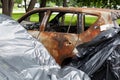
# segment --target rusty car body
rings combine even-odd
[[[18,22],[22,24],[24,26],[28,25],[35,26],[37,25],[36,29],[32,29],[28,30],[28,32],[44,44],[44,45],[50,53],[55,59],[57,63],[61,64],[63,60],[69,57],[73,57],[75,54],[74,49],[77,45],[90,41],[98,35],[103,31],[108,29],[112,27],[114,27],[114,22],[111,16],[111,13],[114,12],[120,12],[116,10],[101,9],[93,8],[79,8],[69,7],[67,8],[59,7],[57,8],[41,8],[33,10],[27,13],[20,18],[19,17]],[[36,14],[37,15],[39,16],[38,21],[32,22],[34,21],[29,22],[25,22],[26,18]],[[86,19],[88,17],[93,18],[96,20],[91,24],[87,24],[87,20]],[[66,19],[70,18],[69,19],[69,20]],[[30,17],[33,18],[35,17]],[[65,22],[66,21],[68,22]]]

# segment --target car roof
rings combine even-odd
[[[112,15],[111,14],[112,12],[116,14],[114,15],[120,15],[120,10],[107,9],[99,8],[88,8],[74,7],[44,7],[42,8],[37,8],[30,11],[25,14],[24,17],[25,15],[30,16],[28,15],[32,14],[43,11],[47,11],[60,12],[64,12],[68,13],[66,12],[75,13],[84,13],[93,15],[97,16],[101,16],[101,15],[105,17],[108,16],[108,17]],[[18,18],[18,22],[20,22],[23,18],[22,16],[19,20]]]
[[[107,9],[99,8],[87,8],[73,7],[46,7],[42,8],[34,9],[36,10],[45,10],[56,11],[61,12],[59,11],[69,12],[73,11],[74,12],[82,12],[94,14],[105,13],[110,13],[115,11],[119,11],[120,13],[120,10]]]

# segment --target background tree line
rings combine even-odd
[[[117,6],[120,5],[120,1],[118,0],[30,0],[29,4],[27,6],[27,0],[4,0],[0,0],[0,6],[2,6],[2,13],[7,15],[11,16],[12,14],[14,3],[21,4],[22,2],[23,1],[24,1],[25,5],[24,8],[25,6],[25,11],[27,12],[33,9],[35,5],[36,2],[37,4],[37,1],[40,5],[40,7],[46,7],[47,2],[49,5],[49,2],[55,3],[56,6],[61,6],[66,7],[70,6],[77,7],[84,7],[82,6],[89,7],[104,8],[112,8],[117,9]]]

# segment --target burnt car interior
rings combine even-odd
[[[47,23],[46,22],[45,31],[52,32],[56,32],[69,33],[73,33],[78,34],[85,31],[93,24],[97,21],[98,17],[93,15],[89,15],[84,13],[70,12],[51,12],[50,16]],[[43,16],[48,12],[38,12],[40,13],[35,13],[30,15],[29,18],[30,16],[30,21],[24,21],[28,19],[26,19],[20,23],[28,30],[39,30],[39,27],[43,18]],[[91,16],[91,19],[94,17],[95,20],[91,20],[93,21],[92,24],[89,24],[86,20],[87,16]],[[37,20],[36,18],[35,21],[31,21],[31,18],[35,18],[31,16],[35,16],[34,15],[38,16]]]
[[[76,21],[74,25],[72,25],[72,21],[74,17],[75,14],[72,14],[72,16],[69,22],[68,21],[69,25],[64,22],[64,19],[67,17],[64,15],[68,14],[64,12],[62,12],[58,13],[53,19],[49,18],[52,20],[49,20],[46,30],[47,31],[53,31],[58,32],[71,33],[77,33],[78,32],[77,29],[78,31],[76,23],[78,21],[74,20]],[[75,16],[75,18],[76,18],[76,17]],[[49,28],[48,29],[48,27],[49,27]]]
[[[46,31],[53,31],[57,32],[70,33],[78,33],[78,34],[82,32],[87,30],[92,24],[87,25],[86,22],[87,24],[86,17],[87,15],[83,13],[69,13],[61,12],[55,16],[51,21],[50,19],[48,23],[50,24],[46,26],[50,28],[46,29]],[[97,19],[97,18],[98,17],[94,16],[96,19],[93,23],[92,21],[93,24]],[[69,18],[69,21],[65,20],[68,18]],[[65,22],[66,21],[68,22]]]
[[[78,13],[69,13],[62,12],[58,13],[55,17],[51,19],[51,17],[48,23],[49,25],[46,26],[50,28],[47,29],[46,27],[46,31],[53,31],[57,32],[70,33],[81,33],[83,30],[83,20],[85,19],[81,20],[82,16],[82,14]],[[67,21],[67,18],[69,18],[69,21]],[[68,22],[65,22],[66,21]]]

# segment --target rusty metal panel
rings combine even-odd
[[[61,63],[64,59],[68,57],[72,57],[74,54],[72,52],[75,46],[78,39],[78,36],[71,34],[64,34],[60,33],[58,34],[51,32],[41,32],[39,38],[39,39],[44,45],[51,54],[55,59],[57,62],[57,63],[61,64]]]

